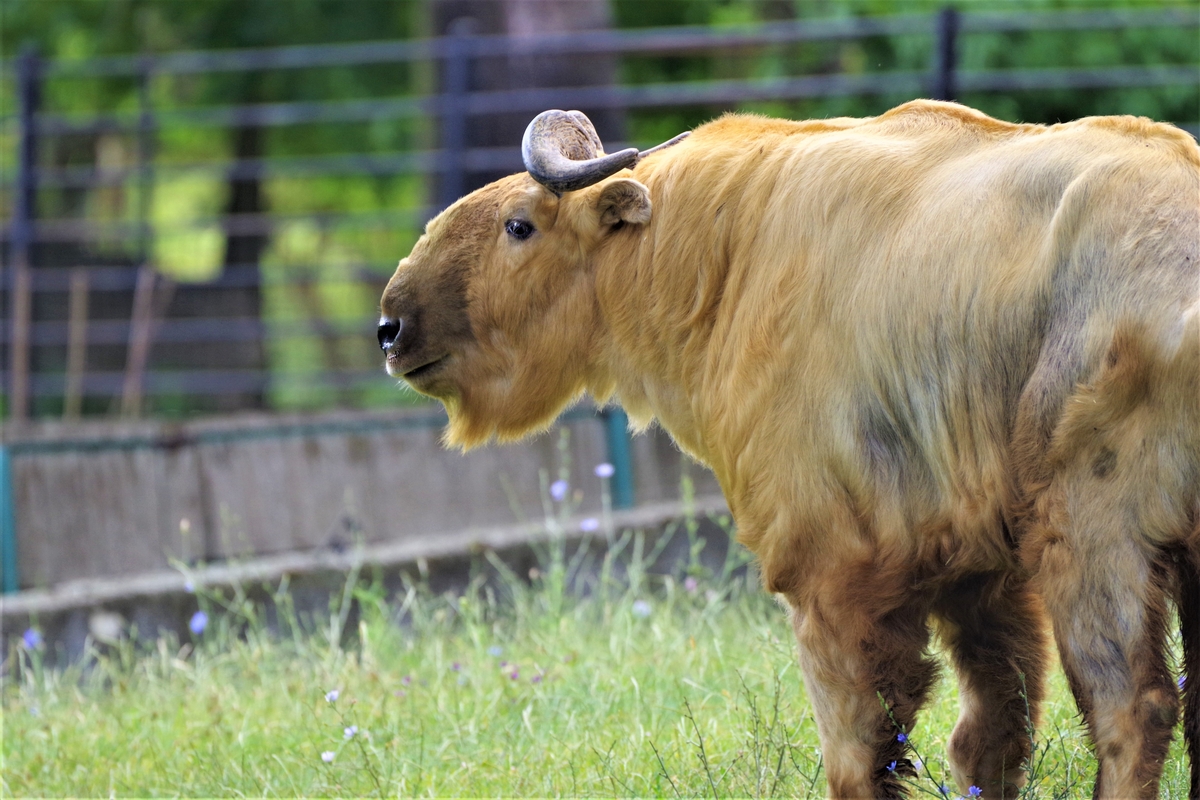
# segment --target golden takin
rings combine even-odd
[[[527,170],[470,193],[432,221],[382,293],[379,336],[388,372],[447,406],[447,443],[464,448],[542,430],[583,393],[622,404],[638,427],[656,421],[720,479],[743,544],[757,556],[766,588],[786,599],[819,732],[831,797],[900,797],[912,768],[906,737],[936,675],[928,653],[932,625],[954,660],[962,709],[947,750],[959,790],[979,786],[985,799],[1015,796],[1030,749],[1027,712],[1036,721],[1045,682],[1049,626],[1100,763],[1094,791],[1099,798],[1154,798],[1181,706],[1192,766],[1190,795],[1200,797],[1200,150],[1190,136],[1171,126],[1133,117],[1090,118],[1051,126],[1005,123],[960,105],[915,100],[874,118],[798,122],[730,114],[652,150],[605,154],[590,122],[579,112],[547,111],[532,122],[522,145]],[[1175,678],[1164,648],[1173,604],[1183,630],[1185,680]]]

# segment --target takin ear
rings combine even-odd
[[[628,178],[620,178],[608,182],[604,185],[597,199],[597,209],[601,226],[614,229],[624,223],[639,225],[649,223],[651,216],[651,203],[647,187],[638,181]]]

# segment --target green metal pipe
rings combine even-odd
[[[613,507],[617,509],[631,509],[635,504],[633,465],[627,415],[620,407],[613,407],[602,412],[605,424],[609,461],[614,467],[611,485]]]
[[[17,558],[15,507],[12,488],[12,475],[9,449],[0,443],[0,593],[9,594],[19,591],[19,574]]]

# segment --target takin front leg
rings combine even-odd
[[[964,794],[971,785],[980,788],[984,798],[1014,798],[1025,781],[1024,767],[1032,749],[1031,729],[1036,726],[1044,688],[1046,639],[1040,603],[1025,582],[1010,575],[975,575],[941,591],[934,609],[942,638],[951,653],[958,677],[960,715],[948,745],[952,774]]]
[[[1040,552],[1038,579],[1054,629],[1064,670],[1091,734],[1099,764],[1094,798],[1155,798],[1179,709],[1178,693],[1165,656],[1168,578],[1162,564],[1131,540],[1109,542],[1102,547],[1078,539],[1050,538]]]
[[[906,795],[900,777],[916,775],[901,733],[910,731],[936,674],[934,663],[926,657],[928,605],[905,605],[882,612],[871,609],[870,598],[844,593],[838,601],[829,596],[819,596],[803,604],[792,603],[792,620],[799,647],[799,659],[817,722],[830,798],[901,798]],[[862,582],[846,581],[868,593],[872,582],[866,574]]]

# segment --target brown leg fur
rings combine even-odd
[[[1180,569],[1174,550],[1194,535],[1200,444],[1200,371],[1200,327],[1193,333],[1186,333],[1174,353],[1165,352],[1163,340],[1134,325],[1119,326],[1093,380],[1079,386],[1066,403],[1047,450],[1043,480],[1026,486],[1026,495],[1033,499],[1032,523],[1022,543],[1022,558],[1034,574],[1053,624],[1063,666],[1092,735],[1099,764],[1095,795],[1102,798],[1154,798],[1180,706],[1178,689],[1164,657],[1169,597]],[[1185,632],[1193,617],[1183,613]]]
[[[806,685],[818,724],[830,798],[901,798],[905,796],[900,776],[916,774],[898,733],[909,731],[935,677],[935,664],[925,655],[929,639],[927,604],[890,606],[881,596],[869,597],[870,589],[878,586],[879,575],[865,570],[837,572],[842,590],[813,595],[807,602],[793,603],[793,621]]]
[[[1178,694],[1165,657],[1167,572],[1128,540],[1095,549],[1059,541],[1048,544],[1042,554],[1040,578],[1047,609],[1053,622],[1063,666],[1095,745],[1099,769],[1094,795],[1098,798],[1157,798],[1162,769],[1178,712]]]
[[[1200,800],[1200,527],[1193,536],[1194,542],[1179,562],[1179,592],[1178,605],[1184,650],[1183,673],[1186,677],[1184,692],[1184,735],[1191,763],[1190,799]]]
[[[934,614],[939,618],[941,635],[950,650],[958,675],[961,712],[948,747],[952,771],[961,792],[966,793],[971,784],[980,788],[984,798],[1014,798],[1025,779],[1023,768],[1031,752],[1030,723],[1036,725],[1044,688],[1046,642],[1040,606],[1027,584],[1014,578],[997,575],[979,575],[958,583],[941,592]]]

